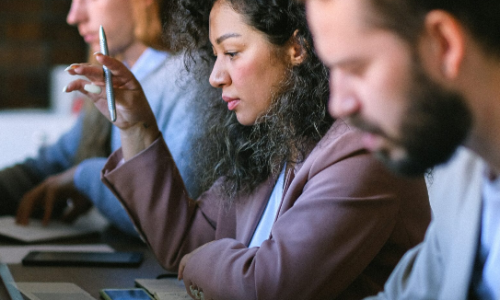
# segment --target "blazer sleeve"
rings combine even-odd
[[[206,209],[203,209],[203,204],[211,194],[209,190],[196,201],[189,197],[180,174],[162,137],[160,137],[148,148],[125,163],[118,166],[122,158],[121,148],[111,155],[103,169],[101,175],[102,180],[121,202],[127,211],[132,221],[142,238],[148,243],[163,267],[168,270],[177,271],[178,265],[183,256],[200,246],[214,239],[215,231],[216,210],[212,210],[210,205],[205,205]]]
[[[336,142],[318,146],[304,163],[285,193],[283,206],[291,199],[296,199],[288,209],[282,207],[271,231],[272,236],[259,247],[249,248],[234,239],[223,239],[212,242],[191,256],[184,271],[184,283],[190,288],[203,292],[205,299],[331,299],[342,295],[343,299],[359,298],[359,294],[367,295],[367,291],[361,291],[355,296],[345,294],[347,288],[357,280],[371,273],[376,275],[366,280],[375,286],[369,293],[380,290],[398,260],[411,245],[419,242],[411,240],[411,236],[406,234],[411,228],[400,228],[400,242],[391,244],[390,240],[397,223],[403,226],[404,222],[399,215],[401,211],[401,201],[416,201],[422,204],[427,202],[423,207],[420,231],[422,238],[430,218],[430,213],[424,180],[409,180],[397,178],[388,172],[371,154],[359,147],[359,135],[346,134]],[[375,262],[375,257],[381,252],[385,252]],[[390,251],[381,251],[385,247],[391,247]],[[380,280],[371,282],[374,277]],[[412,222],[411,217],[406,222]]]

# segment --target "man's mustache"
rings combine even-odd
[[[387,138],[388,138],[387,134],[379,127],[374,124],[367,121],[362,118],[360,114],[356,114],[348,117],[346,120],[349,124],[363,131],[377,135]]]

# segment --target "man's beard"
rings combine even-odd
[[[448,160],[452,156],[456,149],[466,138],[472,123],[472,115],[466,104],[465,99],[457,93],[444,89],[423,72],[419,64],[415,62],[413,70],[413,81],[410,86],[407,98],[409,104],[406,115],[401,117],[400,135],[398,139],[388,137],[382,130],[372,124],[368,124],[355,115],[351,120],[353,124],[367,131],[380,135],[406,154],[402,157],[395,158],[390,155],[395,149],[390,148],[378,150],[375,154],[382,161],[393,171],[402,175],[415,176],[421,175],[431,168]]]

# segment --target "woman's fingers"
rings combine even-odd
[[[124,64],[114,58],[97,53],[96,56],[96,60],[107,67],[112,72],[113,87],[116,88],[128,90],[135,90],[140,89],[140,85],[131,72]],[[85,63],[79,64],[72,64],[65,70],[72,75],[79,75],[84,76],[90,80],[94,84],[103,87],[105,84],[104,72],[102,66]]]
[[[78,91],[85,95],[94,102],[95,106],[100,110],[103,115],[109,118],[109,112],[107,106],[107,100],[105,87],[103,83],[92,83],[88,81],[82,79],[78,79],[71,82],[65,87],[63,91],[67,93]]]
[[[106,66],[111,72],[113,77],[113,86],[116,87],[128,90],[135,90],[140,89],[140,85],[131,72],[123,63],[111,57],[103,55],[100,53],[96,53],[95,56],[97,61],[102,64]]]
[[[101,87],[98,86],[93,83],[89,84],[84,85],[84,90],[90,93],[95,94],[101,94],[102,90]]]
[[[112,73],[112,77],[116,108],[117,118],[113,124],[122,130],[126,130],[132,128],[137,128],[141,124],[148,124],[149,131],[157,138],[156,128],[156,120],[142,89],[140,84],[129,69],[121,62],[111,57],[100,54],[96,54],[96,60],[101,64],[105,65]],[[92,100],[99,111],[109,119],[110,115],[108,107],[104,74],[102,65],[80,64],[73,64],[67,68],[67,72],[72,75],[79,75],[89,79],[76,78],[65,87],[64,92],[68,92],[78,91],[82,93]]]
[[[76,79],[68,84],[62,91],[68,93],[75,91],[79,91],[94,100],[97,100],[103,96],[105,96],[105,93],[103,93],[105,90],[103,83],[98,83],[90,82],[86,80],[82,79]]]
[[[104,73],[102,67],[102,66],[88,64],[86,63],[82,63],[80,64],[73,64],[69,66],[69,67],[65,69],[70,75],[79,75],[84,76],[89,79],[88,80],[93,82],[96,83],[103,83],[104,85]]]

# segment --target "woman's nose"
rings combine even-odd
[[[209,81],[212,86],[217,88],[221,88],[230,84],[230,77],[224,67],[222,63],[217,59],[214,65],[213,69],[209,78]]]

